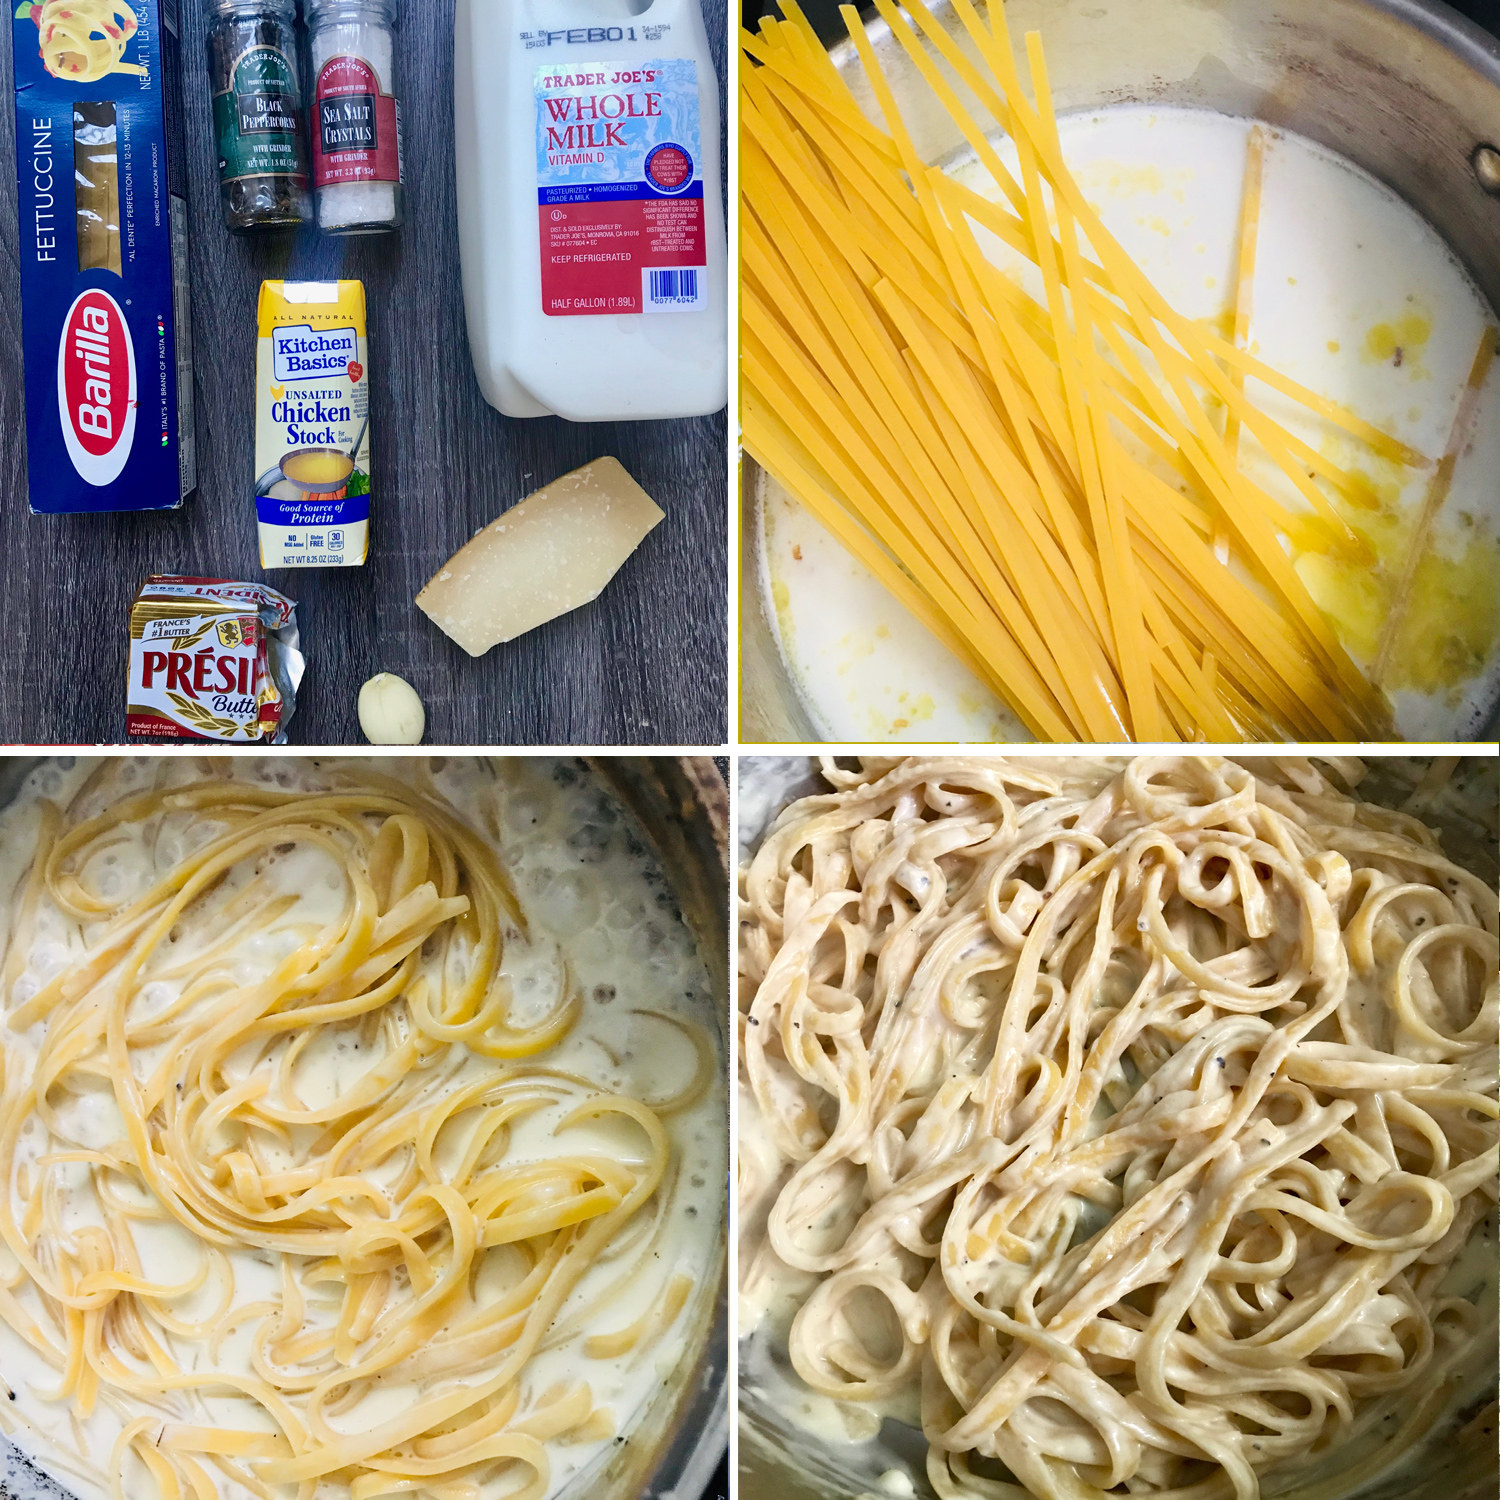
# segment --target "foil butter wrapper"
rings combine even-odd
[[[158,743],[188,741],[283,744],[304,668],[293,601],[261,583],[164,575],[149,577],[131,605],[126,737],[133,742]]]

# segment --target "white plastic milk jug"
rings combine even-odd
[[[727,402],[726,242],[722,208],[718,86],[697,0],[457,0],[455,35],[455,139],[461,257],[469,337],[476,374],[487,401],[509,416],[559,415],[577,421],[679,417],[715,412]]]

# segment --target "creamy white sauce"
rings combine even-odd
[[[1436,459],[1443,451],[1483,326],[1496,315],[1438,234],[1390,189],[1324,148],[1277,130],[1266,154],[1251,333],[1256,355]],[[1030,738],[999,698],[918,622],[797,503],[764,475],[759,494],[758,584],[793,683],[819,735],[832,742],[1003,742]],[[1058,124],[1068,162],[1102,220],[1180,313],[1218,321],[1233,304],[1240,205],[1249,122],[1198,110],[1123,106],[1065,116]],[[1431,543],[1441,586],[1467,601],[1486,651],[1483,668],[1428,688],[1398,687],[1392,694],[1399,732],[1413,742],[1476,736],[1500,686],[1500,647],[1493,583],[1500,552],[1500,373],[1492,369],[1481,396],[1474,440],[1462,452]],[[1429,474],[1400,469],[1251,382],[1253,400],[1340,466],[1363,475],[1391,522],[1374,517],[1381,556],[1400,553],[1399,521],[1420,509]],[[1298,562],[1298,572],[1356,660],[1368,666],[1370,637],[1383,620],[1379,595],[1362,584],[1359,569],[1309,555]],[[978,192],[989,180],[971,157],[949,170]],[[981,231],[987,252],[1001,266],[1019,266],[1015,254]],[[1040,273],[1029,267],[1022,284],[1041,297]],[[1455,615],[1428,602],[1436,626]],[[1307,503],[1287,487],[1285,497],[1299,511]],[[1002,142],[999,155],[1014,167],[1014,149]],[[1246,472],[1267,478],[1246,451]]]
[[[518,1022],[543,1014],[554,1002],[564,955],[586,999],[571,1034],[535,1061],[651,1103],[693,1077],[697,1055],[683,1034],[648,1010],[695,1023],[722,1058],[718,1003],[710,993],[707,972],[660,867],[629,819],[576,762],[447,757],[435,779],[455,810],[499,847],[531,930],[508,933],[503,968],[514,986]],[[587,1381],[596,1406],[612,1410],[618,1436],[599,1442],[548,1443],[552,1492],[592,1492],[593,1477],[694,1363],[716,1287],[724,1226],[727,1144],[721,1061],[700,1101],[663,1119],[673,1156],[657,1217],[648,1206],[625,1233],[647,1243],[642,1271],[601,1306],[596,1300],[620,1275],[620,1262],[603,1258],[580,1279],[523,1377],[522,1412],[558,1381]],[[149,1411],[169,1420],[245,1426],[260,1413],[235,1396],[196,1393],[150,1398],[151,1405],[106,1396],[86,1421],[45,1396],[58,1374],[0,1321],[0,1430],[82,1500],[103,1500],[109,1489],[103,1466],[124,1423]],[[337,918],[346,896],[346,875],[330,855],[303,846],[262,860],[259,873],[295,903],[271,931],[242,933],[231,958],[240,983],[263,977],[300,940],[293,928]],[[0,918],[9,942],[10,898],[29,866],[41,797],[70,798],[99,761],[44,763],[0,816]],[[212,819],[166,817],[154,844],[124,838],[90,862],[90,885],[126,901],[148,889],[157,872],[215,835]],[[505,1157],[516,1162],[591,1147],[620,1155],[643,1150],[638,1132],[605,1119],[551,1133],[571,1101],[519,1119]],[[649,1351],[604,1359],[585,1355],[585,1338],[624,1327],[645,1312],[676,1272],[693,1278],[695,1291],[668,1331]],[[372,1060],[332,1032],[303,1054],[295,1073],[304,1104],[315,1108],[356,1083]],[[84,949],[76,924],[43,901],[25,970],[3,1007],[11,1011]],[[189,1235],[176,1225],[136,1223],[133,1232],[144,1266],[162,1282],[188,1278],[202,1262]],[[124,1134],[113,1096],[102,1091],[65,1099],[62,1128],[78,1143],[105,1146]],[[212,762],[249,781],[311,791],[326,784],[328,762],[280,759]],[[271,1257],[236,1250],[232,1255],[236,1306],[280,1295]],[[391,1382],[334,1421],[353,1431],[408,1409],[420,1389]],[[102,1221],[86,1165],[66,1170],[60,1217],[70,1229]],[[143,759],[126,763],[126,781],[143,786],[160,771],[177,782],[196,778],[202,763]],[[216,1367],[248,1373],[254,1322],[246,1321],[224,1340]],[[6,1067],[26,1067],[43,1033],[40,1022],[25,1033],[0,1032]],[[454,1046],[445,1060],[445,1088],[457,1088],[485,1071],[485,1061]],[[209,1317],[223,1291],[212,1276],[204,1287],[172,1303],[179,1318]],[[34,1117],[22,1131],[17,1173],[58,1143]],[[144,1007],[170,1004],[178,987],[165,977],[143,991]],[[207,1354],[187,1341],[172,1341],[183,1368],[203,1368]],[[347,1496],[347,1487],[325,1479],[315,1489],[317,1500]],[[223,1500],[238,1500],[249,1492],[219,1476]],[[0,1247],[0,1285],[16,1269]],[[384,774],[399,773],[399,762],[367,762]],[[229,879],[243,886],[252,872],[238,868]],[[15,1180],[1,1186],[18,1201]]]
[[[810,1388],[793,1369],[787,1352],[790,1323],[821,1277],[796,1270],[772,1257],[769,1269],[757,1265],[766,1215],[792,1168],[783,1165],[764,1127],[754,1092],[741,1081],[737,1089],[737,1157],[741,1185],[735,1227],[739,1245],[735,1330],[738,1341],[741,1451],[753,1453],[752,1461],[804,1477],[810,1490],[876,1500],[933,1493],[926,1479],[928,1445],[922,1429],[918,1384],[913,1384],[884,1401],[840,1401]],[[1379,1478],[1381,1495],[1403,1493],[1438,1456],[1449,1462],[1455,1433],[1493,1392],[1500,1230],[1493,1206],[1472,1231],[1443,1279],[1441,1294],[1473,1303],[1477,1337],[1450,1362],[1430,1369],[1419,1386],[1362,1407],[1353,1430],[1327,1456],[1263,1474],[1263,1495],[1290,1495],[1299,1500],[1348,1500]],[[798,798],[829,791],[812,756],[745,756],[739,761],[737,859],[743,866],[768,835],[782,812]],[[1433,1397],[1424,1425],[1393,1451],[1387,1446],[1420,1397]],[[1462,804],[1424,816],[1452,844],[1452,825],[1468,822],[1476,809]],[[1040,771],[1076,770],[1082,758],[1037,756],[1027,762]],[[1096,1233],[1109,1216],[1096,1205],[1084,1205],[1077,1235]],[[1398,777],[1389,805],[1398,805],[1410,792]],[[1120,759],[1090,757],[1086,764],[1119,769]],[[745,1181],[757,1183],[758,1195],[746,1194]],[[1357,1469],[1360,1477],[1352,1486],[1346,1477]]]

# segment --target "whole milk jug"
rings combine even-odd
[[[718,85],[697,0],[457,0],[455,35],[455,140],[462,272],[471,352],[478,381],[488,402],[511,417],[558,415],[576,421],[680,417],[715,412],[727,402],[726,243],[722,203]]]

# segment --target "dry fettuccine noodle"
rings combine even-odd
[[[1478,1309],[1443,1282],[1496,1193],[1496,896],[1413,819],[1353,801],[1306,762],[1264,762],[1261,775],[1216,758],[1146,759],[1129,764],[958,756],[823,766],[833,792],[793,803],[742,872],[741,1268],[746,1305],[794,1307],[786,1349],[798,1377],[825,1396],[895,1412],[918,1391],[930,1481],[940,1496],[1084,1500],[1117,1494],[1253,1500],[1269,1467],[1279,1474],[1348,1439],[1376,1410],[1398,1410],[1405,1437],[1431,1424],[1446,1361],[1480,1334]]]
[[[705,1075],[678,1097],[643,1102],[546,1063],[545,1053],[573,1027],[581,1000],[567,967],[549,1004],[520,1018],[501,955],[527,928],[499,855],[419,776],[416,786],[371,773],[341,779],[331,791],[289,791],[222,778],[124,795],[93,816],[45,803],[37,854],[16,895],[0,990],[0,1300],[0,1317],[56,1374],[48,1399],[71,1404],[78,1421],[106,1402],[123,1414],[114,1453],[96,1456],[120,1499],[209,1500],[218,1495],[537,1499],[549,1490],[548,1442],[602,1440],[615,1430],[582,1379],[526,1394],[527,1363],[560,1334],[553,1319],[588,1268],[614,1256],[620,1285],[642,1273],[675,1167],[661,1119],[703,1092]],[[655,1307],[628,1329],[607,1305],[588,1353],[606,1357],[655,1340],[680,1312],[691,1282],[672,1279]],[[152,888],[123,904],[95,880],[126,849],[163,850],[167,823],[199,831],[180,858],[158,857]],[[58,914],[74,935],[68,961],[41,984],[20,981],[42,912]],[[544,1116],[549,1140],[539,1160],[507,1155],[513,1130]],[[619,1152],[578,1147],[578,1124],[618,1126]],[[193,1268],[161,1280],[163,1233]],[[334,1088],[312,1081],[339,1053]],[[37,1130],[67,1149],[27,1150]],[[308,904],[323,869],[336,891]]]

